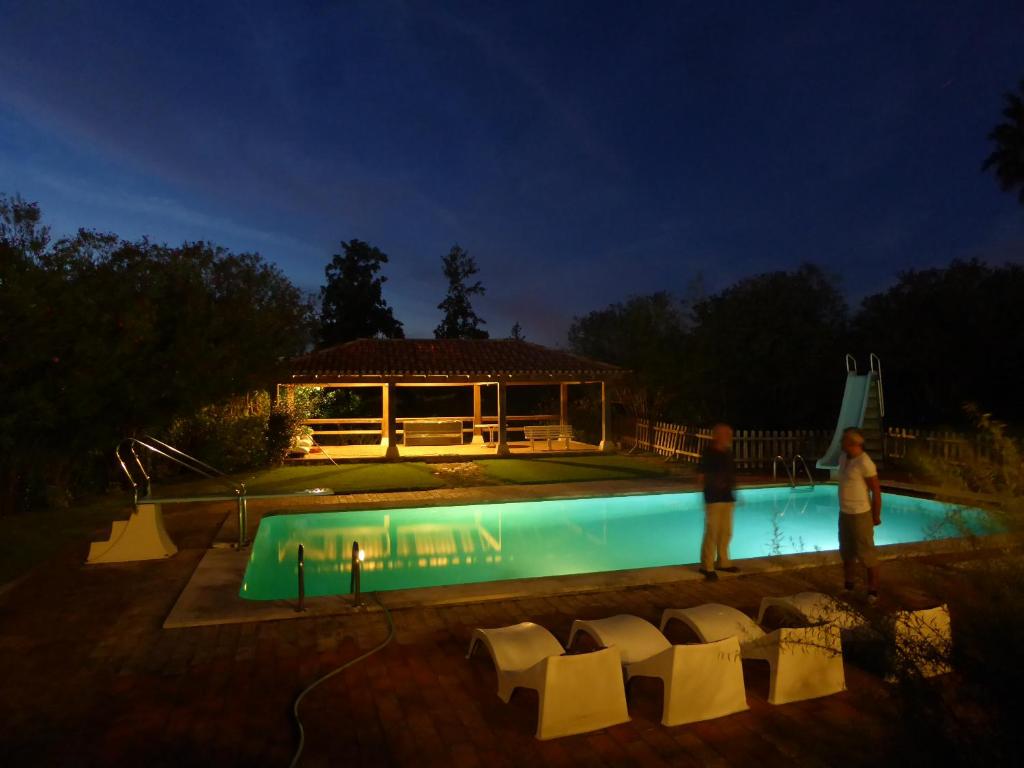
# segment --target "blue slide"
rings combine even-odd
[[[838,466],[843,431],[850,427],[862,428],[864,424],[864,418],[871,392],[871,383],[876,373],[860,374],[849,372],[847,378],[842,403],[833,438],[827,451],[815,464],[818,469],[837,470]]]

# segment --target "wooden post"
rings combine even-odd
[[[497,410],[498,422],[496,455],[503,456],[509,455],[510,451],[507,440],[507,389],[508,385],[501,381],[497,381]]]
[[[400,457],[397,443],[397,433],[395,415],[395,400],[396,390],[394,382],[382,385],[382,409],[381,444],[384,448],[384,458],[394,459]]]
[[[479,426],[482,422],[481,389],[481,384],[473,384],[473,423],[472,444],[482,444],[484,441],[482,431]]]
[[[289,412],[294,412],[295,406],[295,385],[287,384],[289,385],[285,385],[285,397],[287,408]]]
[[[560,383],[560,425],[564,427],[569,424],[568,413],[568,383]]]
[[[603,381],[601,383],[601,440],[599,446],[600,451],[610,451],[612,448],[609,437],[610,419],[610,414],[607,393],[607,383]]]

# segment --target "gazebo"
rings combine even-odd
[[[604,451],[610,449],[608,383],[626,373],[623,368],[521,340],[459,339],[358,339],[291,359],[289,381],[278,385],[278,396],[294,403],[296,388],[376,388],[380,394],[380,416],[306,419],[319,450],[306,458],[357,458],[447,455],[508,455],[513,452],[560,451]],[[472,388],[472,414],[422,418],[396,413],[398,388],[457,387]],[[569,421],[569,386],[589,385],[600,390],[600,441],[596,444],[581,442]],[[508,411],[509,387],[558,387],[559,413],[511,415]],[[362,441],[356,445],[321,445],[321,436]],[[485,395],[492,411],[484,414]],[[521,439],[510,440],[510,432]]]

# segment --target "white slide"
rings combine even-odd
[[[710,643],[672,645],[654,625],[639,617],[631,615],[617,615],[605,619],[573,621],[568,644],[570,648],[578,632],[587,633],[601,646],[618,649],[628,680],[637,677],[653,677],[663,680],[662,725],[673,726],[713,719],[747,710],[739,641],[734,637]]]
[[[877,416],[879,420],[884,414],[884,405],[881,392],[881,367],[877,357],[873,353],[870,357],[871,368],[867,374],[858,374],[856,363],[852,356],[847,355],[847,376],[843,397],[832,440],[826,452],[816,463],[816,468],[826,470],[838,470],[843,431],[852,427],[860,429],[865,428],[865,417],[871,407],[873,398],[877,397]]]
[[[539,711],[536,738],[544,740],[602,729],[629,721],[619,652],[617,648],[609,648],[591,653],[567,656],[558,640],[546,629],[532,622],[492,629],[474,629],[466,658],[471,656],[478,642],[482,642],[489,650],[498,673],[498,696],[507,703],[515,689],[521,687],[537,690],[539,699]]]

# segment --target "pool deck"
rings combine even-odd
[[[87,541],[72,545],[0,596],[0,735],[5,765],[263,766],[287,764],[296,743],[289,710],[296,694],[311,681],[379,644],[388,633],[382,612],[371,610],[307,616],[297,621],[268,621],[163,629],[165,619],[215,541],[225,533],[228,505],[194,504],[167,511],[166,525],[180,552],[169,560],[83,567]],[[501,599],[455,605],[424,605],[394,609],[395,639],[386,649],[330,680],[307,698],[302,710],[308,741],[302,765],[613,766],[879,765],[891,757],[899,718],[880,678],[847,661],[847,692],[823,699],[780,706],[767,705],[767,665],[744,663],[750,711],[717,720],[669,729],[659,724],[661,689],[642,680],[630,687],[631,722],[591,734],[548,742],[535,741],[536,697],[520,691],[507,706],[496,697],[494,671],[486,655],[463,658],[472,628],[537,620],[564,640],[573,619],[632,613],[655,621],[663,608],[722,601],[753,614],[762,596],[835,588],[842,577],[836,565],[747,574],[713,583],[688,578],[635,586],[613,584],[596,591]],[[920,608],[934,604],[955,582],[959,561],[980,561],[989,552],[966,551],[898,559],[885,565],[881,609]],[[519,488],[477,489],[521,493]],[[607,492],[590,482],[595,495]]]

